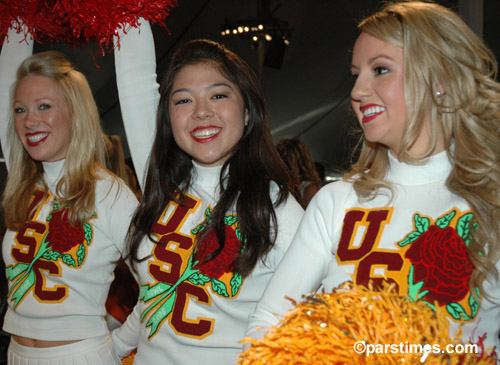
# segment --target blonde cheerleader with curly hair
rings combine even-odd
[[[444,308],[451,324],[451,335],[462,325],[462,341],[477,343],[481,349],[500,348],[500,283],[498,277],[500,266],[500,86],[495,80],[497,66],[492,53],[485,45],[453,11],[434,3],[411,1],[389,4],[359,24],[360,35],[354,45],[351,68],[355,81],[351,94],[352,106],[363,132],[360,157],[342,181],[326,185],[312,200],[290,248],[277,270],[250,320],[246,334],[255,338],[263,335],[257,328],[273,326],[292,306],[285,296],[299,300],[302,295],[319,289],[328,291],[351,279],[357,284],[366,285],[371,282],[376,286],[386,282],[394,283],[400,295],[427,302],[429,306]]]

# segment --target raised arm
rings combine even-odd
[[[156,60],[153,36],[149,22],[141,18],[140,28],[119,29],[119,46],[115,51],[115,62],[118,91],[123,122],[132,159],[141,188],[143,189],[148,158],[153,143],[155,132],[156,111],[159,101],[159,87],[156,76]]]
[[[30,35],[26,35],[23,31],[19,33],[11,27],[8,32],[8,36],[6,37],[1,50],[0,57],[0,140],[1,146],[6,163],[7,169],[9,168],[9,160],[10,144],[8,138],[8,128],[10,105],[10,93],[11,85],[15,82],[17,69],[22,61],[33,53],[33,41]]]

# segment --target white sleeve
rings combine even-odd
[[[8,127],[10,104],[10,91],[11,85],[15,82],[17,70],[21,62],[32,54],[33,50],[33,41],[30,34],[25,35],[24,31],[19,33],[11,27],[8,32],[8,34],[4,41],[1,51],[0,58],[0,141],[7,168],[9,168],[9,160],[10,144],[8,140]]]
[[[321,190],[314,197],[308,207],[288,250],[272,277],[261,299],[257,305],[254,313],[250,315],[246,333],[246,337],[257,339],[263,337],[269,327],[277,325],[280,320],[293,306],[290,300],[286,299],[287,296],[297,301],[301,301],[303,295],[317,290],[328,269],[328,265],[332,257],[331,249],[332,245],[330,235],[326,226],[333,220],[328,217],[331,213],[330,205]]]
[[[301,221],[304,214],[304,210],[294,197],[290,194],[285,202],[275,208],[275,212],[277,220],[278,231],[277,232],[275,246],[266,258],[266,266],[277,268],[289,247]],[[272,253],[277,252],[276,255]]]
[[[123,122],[132,159],[141,188],[144,188],[145,173],[148,159],[154,139],[156,128],[156,113],[159,101],[159,87],[156,76],[156,60],[153,36],[149,22],[141,18],[139,28],[129,27],[131,29],[119,30],[119,47],[117,46],[114,53],[118,92]],[[118,41],[115,36],[115,45]]]
[[[140,322],[140,302],[138,302],[123,324],[119,327],[112,331],[112,336],[113,347],[116,353],[120,358],[124,358],[126,356],[135,349],[137,348],[139,340],[141,323]]]
[[[112,189],[104,196],[102,204],[106,205],[106,214],[108,234],[115,246],[122,256],[126,256],[127,252],[126,235],[127,237],[128,228],[138,203],[135,195],[125,183],[121,180],[118,182],[113,182]]]

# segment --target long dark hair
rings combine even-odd
[[[270,123],[259,81],[250,66],[238,56],[220,44],[209,40],[200,39],[187,42],[176,51],[161,85],[156,127],[156,134],[149,160],[143,198],[134,216],[128,233],[130,245],[130,260],[135,261],[142,261],[148,258],[138,258],[138,247],[146,235],[152,242],[151,228],[159,218],[170,200],[182,205],[184,195],[190,187],[192,164],[191,157],[178,147],[174,139],[169,114],[169,100],[175,76],[184,66],[206,62],[212,64],[227,78],[237,86],[242,96],[248,117],[248,124],[240,141],[236,144],[230,157],[223,165],[220,176],[220,198],[211,215],[210,223],[201,236],[197,238],[196,245],[200,246],[208,232],[214,230],[219,240],[219,248],[207,259],[213,259],[223,250],[225,242],[224,215],[235,206],[241,232],[245,240],[245,249],[235,258],[233,270],[245,276],[250,273],[260,258],[266,255],[274,244],[277,225],[275,207],[284,202],[289,194],[291,183],[290,177],[274,146],[270,132]],[[271,181],[277,184],[279,192],[274,203],[270,196],[270,187]]]
[[[309,150],[303,141],[298,138],[292,138],[290,139],[282,139],[278,142],[277,147],[278,153],[289,169],[292,175],[296,189],[294,189],[294,195],[297,200],[302,203],[302,197],[300,193],[300,186],[303,181],[312,181],[319,189],[322,185],[321,180]]]

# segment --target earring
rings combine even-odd
[[[442,96],[443,93],[441,91],[437,91],[436,93],[436,97],[438,97],[438,98]]]

